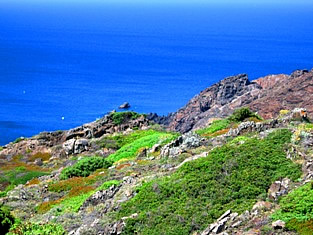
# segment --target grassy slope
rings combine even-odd
[[[189,234],[193,231],[200,231],[217,218],[229,208],[240,213],[252,206],[258,197],[265,197],[267,189],[274,180],[283,177],[288,177],[294,180],[301,176],[299,167],[287,159],[283,150],[284,145],[290,141],[291,133],[285,129],[272,134],[263,140],[255,139],[250,139],[240,146],[228,145],[213,150],[208,157],[187,163],[171,176],[162,178],[145,184],[138,189],[139,193],[132,199],[124,204],[119,212],[118,217],[128,216],[134,213],[139,213],[138,218],[128,220],[124,234]]]

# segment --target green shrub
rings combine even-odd
[[[286,227],[291,230],[295,230],[302,234],[312,234],[313,222],[313,181],[293,191],[284,197],[280,201],[280,209],[273,214],[272,217],[273,220],[282,220],[286,222]],[[311,231],[311,233],[307,233],[307,231]]]
[[[233,113],[228,119],[233,122],[241,122],[248,118],[256,118],[260,120],[261,120],[261,117],[260,117],[253,112],[248,108],[247,107],[243,107],[243,108],[238,109],[233,112]]]
[[[30,223],[27,223],[23,224],[18,224],[13,227],[7,235],[64,235],[67,233],[66,232],[61,225],[58,225],[50,223],[44,224]]]
[[[134,112],[113,112],[115,113],[111,113],[110,116],[111,117],[113,122],[115,125],[119,125],[123,123],[124,123],[129,120],[133,120],[138,118],[143,114],[141,114]]]
[[[77,162],[77,163],[70,167],[65,168],[61,173],[60,178],[62,180],[73,177],[86,177],[90,175],[93,172],[98,169],[104,168],[108,168],[112,166],[112,162],[109,160],[102,157],[99,157],[95,156],[93,157],[87,157]]]
[[[3,149],[2,145],[1,147],[0,145],[0,151],[4,150]]]
[[[124,234],[191,234],[196,231],[201,231],[229,209],[239,213],[251,208],[258,198],[265,195],[272,182],[284,176],[294,180],[300,177],[301,173],[300,167],[287,158],[284,151],[285,144],[290,142],[291,133],[286,129],[269,134],[265,139],[252,138],[241,145],[226,145],[212,150],[208,156],[185,164],[170,176],[160,178],[144,184],[139,188],[136,196],[123,204],[117,215],[118,219],[135,213],[139,214],[137,218],[128,219]]]
[[[13,217],[8,209],[2,206],[0,208],[0,230],[2,234],[6,234],[14,223],[15,221],[14,217]]]

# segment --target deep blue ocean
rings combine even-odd
[[[274,73],[290,73],[296,69],[311,69],[313,65],[313,7],[277,6],[217,6],[193,5],[186,6],[134,5],[130,6],[114,5],[45,4],[29,5],[2,3],[0,5],[0,146],[20,136],[31,136],[40,132],[71,128],[97,119],[127,100],[132,106],[132,110],[145,113],[152,112],[163,114],[176,111],[198,92],[225,77],[240,73],[248,73],[251,79]]]

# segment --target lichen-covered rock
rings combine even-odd
[[[179,155],[189,149],[195,148],[201,146],[205,142],[207,141],[196,134],[192,132],[190,132],[181,136],[174,140],[170,143],[166,145],[161,149],[161,153],[160,156],[163,157],[174,157]]]

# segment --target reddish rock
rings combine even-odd
[[[166,118],[160,118],[154,117],[153,120],[160,120],[160,123],[167,125],[170,129],[184,133],[207,125],[212,118],[221,117],[225,117],[229,115],[236,109],[246,106],[253,110],[266,119],[276,117],[282,109],[292,110],[297,107],[306,108],[308,117],[312,117],[313,111],[313,70],[297,70],[290,75],[278,74],[280,75],[271,75],[257,79],[257,80],[250,82],[247,75],[243,74],[235,76],[229,77],[217,83],[206,89],[189,101],[186,106],[171,114]]]

